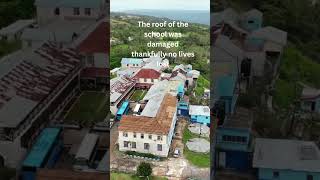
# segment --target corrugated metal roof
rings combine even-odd
[[[41,167],[41,166],[52,147],[55,142],[56,139],[59,135],[61,131],[61,129],[59,128],[47,128],[42,131],[35,144],[32,148],[30,152],[25,159],[22,164],[24,166],[33,167],[37,167],[37,168]]]
[[[264,168],[277,169],[299,171],[316,172],[320,172],[320,152],[317,146],[314,142],[308,141],[291,140],[283,139],[273,139],[257,138],[255,141],[255,149],[253,161],[253,167],[258,168]]]
[[[77,159],[89,159],[89,158],[91,154],[94,149],[96,143],[97,143],[99,136],[95,134],[89,133],[87,133],[82,142],[75,157]]]
[[[207,106],[194,105],[190,105],[189,108],[189,115],[202,116],[210,116],[210,108]]]
[[[129,101],[124,101],[118,111],[117,114],[123,115],[125,111],[129,105]]]
[[[121,63],[122,64],[142,64],[143,62],[143,60],[139,58],[122,58]]]
[[[0,32],[1,35],[14,34],[20,31],[34,23],[35,23],[35,20],[33,19],[29,19],[27,20],[19,20],[13,23],[8,26],[1,29]]]
[[[136,132],[150,133],[159,134],[165,134],[169,133],[173,119],[174,115],[176,115],[177,107],[177,98],[169,94],[166,94],[162,102],[160,107],[157,111],[157,116],[152,118],[151,118],[144,116],[132,116],[134,115],[126,116],[128,115],[123,116],[118,129],[119,131]]]

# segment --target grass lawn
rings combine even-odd
[[[201,97],[202,96],[203,96],[205,88],[209,89],[210,88],[210,84],[209,80],[205,79],[202,75],[200,75],[197,81],[197,85],[195,89],[195,93],[196,95]]]
[[[0,40],[0,58],[11,53],[20,49],[21,49],[22,44],[21,41],[18,41],[8,42],[4,40]]]
[[[299,98],[302,90],[297,83],[301,82],[309,85],[313,87],[320,88],[320,80],[319,76],[320,68],[320,64],[313,61],[309,58],[303,55],[297,48],[293,46],[288,46],[285,50],[283,58],[281,62],[280,70],[280,74],[279,78],[276,83],[275,92],[274,96],[275,104],[282,108],[287,108],[297,98]],[[297,87],[297,89],[294,88]]]
[[[148,91],[142,90],[135,90],[135,91],[131,97],[130,100],[137,101],[139,101],[143,99],[147,92]]]
[[[67,115],[65,121],[70,123],[75,122],[84,126],[89,126],[95,123],[96,122],[100,122],[104,120],[108,113],[107,108],[107,103],[108,99],[105,93],[95,92],[83,92],[79,98],[77,100]]]
[[[112,172],[111,175],[111,180],[143,180],[148,178],[140,178],[135,175],[122,173],[118,173]],[[167,178],[161,177],[150,177],[149,180],[167,180]]]
[[[198,153],[190,151],[185,145],[184,151],[183,153],[186,159],[192,164],[199,167],[203,168],[210,167],[210,153]],[[183,143],[186,144],[186,142],[190,139],[194,138],[198,138],[199,136],[190,132],[188,129],[188,126],[186,126],[186,127],[183,134]]]

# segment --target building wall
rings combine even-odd
[[[258,180],[307,180],[307,175],[313,175],[313,180],[320,180],[320,173],[312,173],[301,171],[282,170],[277,170],[260,168],[258,170]],[[274,172],[279,172],[279,176],[278,178],[274,178],[273,175]]]
[[[254,17],[248,17],[244,18],[244,19],[242,23],[242,25],[246,30],[251,31],[259,29],[262,27],[262,20],[263,22],[262,18]]]
[[[311,102],[313,101],[302,101],[301,106],[302,109],[307,111],[311,111],[312,109]],[[314,103],[315,101],[315,110],[314,112],[320,113],[320,97],[318,98],[313,100]]]
[[[264,72],[264,68],[266,60],[266,57],[264,52],[262,51],[258,52],[248,52],[247,51],[246,56],[253,61],[250,62],[252,62],[251,66],[252,70],[252,75],[255,76],[262,76]]]
[[[164,135],[161,135],[162,139],[163,140],[157,140],[158,135],[156,134],[151,134],[152,135],[152,139],[148,139],[150,134],[147,133],[136,133],[136,138],[133,137],[134,132],[126,132],[128,133],[128,137],[124,137],[123,135],[124,131],[119,131],[119,136],[118,140],[119,144],[119,150],[122,151],[134,151],[144,153],[148,153],[153,154],[158,156],[167,157],[169,150],[170,144],[168,144],[167,139],[168,136]],[[128,147],[124,147],[124,141],[132,142],[136,142],[136,148],[132,148],[132,146],[130,143]],[[150,147],[149,150],[145,150],[144,147],[144,143],[149,143]],[[162,151],[157,151],[157,147],[158,143],[162,145]],[[144,138],[142,139],[140,134],[144,134]]]
[[[91,15],[89,16],[90,15],[85,15],[85,8],[80,8],[80,15],[74,15],[73,12],[74,14],[73,8],[60,8],[60,16],[61,16],[65,19],[71,18],[82,19],[97,19],[100,15],[101,14],[99,9],[95,9],[91,8]]]
[[[245,130],[235,129],[222,128],[218,128],[216,133],[217,147],[219,147],[219,149],[231,150],[244,151],[248,151],[248,146],[250,142],[250,135],[249,131]],[[244,137],[246,138],[246,142],[235,142],[225,141],[223,140],[223,136],[231,136]]]
[[[210,124],[210,117],[208,116],[196,115],[198,116],[194,115],[191,115],[191,121],[194,122],[205,124]]]
[[[148,83],[153,84],[159,81],[159,79],[152,79],[146,78],[148,79],[143,78],[139,78],[139,83]]]
[[[74,15],[73,12],[73,8],[68,8],[60,7],[60,15],[55,15],[55,11],[56,7],[51,7],[47,8],[41,7],[37,7],[37,16],[38,22],[41,26],[42,25],[49,23],[54,20],[61,19],[66,19],[70,18],[75,19],[97,19],[103,14],[102,9],[95,9],[91,8],[91,16],[85,15],[85,8],[80,8],[80,15]]]
[[[105,53],[95,53],[94,56],[95,67],[102,68],[110,67],[108,65],[108,55]]]
[[[122,63],[121,66],[123,68],[141,68],[142,67],[142,63],[138,64],[130,64]]]
[[[227,151],[222,150],[217,152],[218,156],[216,164],[217,166],[222,168],[235,170],[240,171],[247,171],[250,167],[251,169],[252,158],[251,158],[252,156],[250,152],[236,151],[231,151],[227,150]]]
[[[134,151],[144,153],[150,153],[159,156],[163,157],[167,157],[169,152],[172,140],[177,119],[176,113],[175,111],[172,121],[170,130],[168,134],[166,135],[159,135],[163,138],[160,140],[157,139],[158,135],[156,134],[151,134],[153,139],[149,139],[149,134],[147,133],[136,133],[136,138],[134,138],[134,132],[126,132],[128,133],[128,137],[124,137],[123,135],[124,131],[119,131],[118,137],[119,149],[121,151]],[[130,143],[128,147],[124,147],[124,141],[132,142],[136,142],[136,147],[138,147],[134,149]],[[150,147],[149,150],[145,150],[144,147],[144,143],[149,143]],[[157,147],[158,143],[162,145],[162,151],[157,151]],[[140,134],[144,134],[144,138],[142,139]]]
[[[57,18],[61,18],[60,17],[56,17],[54,14],[54,9],[52,8],[37,7],[37,19],[39,24],[41,25],[46,24]]]

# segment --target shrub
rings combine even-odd
[[[152,168],[150,164],[145,162],[141,162],[138,167],[137,170],[137,175],[140,176],[146,177],[151,175],[152,173]]]

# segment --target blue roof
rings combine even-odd
[[[225,76],[221,76],[218,78],[217,79],[215,85],[215,92],[217,97],[232,97],[234,95],[234,91],[236,83],[236,78],[234,76],[226,75]]]
[[[37,168],[41,167],[42,164],[52,147],[56,139],[59,135],[61,131],[61,128],[47,128],[43,130],[40,135],[37,139],[35,144],[33,145],[31,150],[24,161],[23,162],[23,166],[33,167],[37,167]]]
[[[124,64],[140,64],[144,61],[142,59],[136,58],[122,58],[121,63]]]
[[[183,93],[184,92],[184,88],[183,84],[180,84],[178,87],[178,93],[181,93],[179,92]]]
[[[120,108],[119,109],[117,113],[119,115],[123,115],[127,107],[128,105],[129,107],[129,101],[124,101]]]

